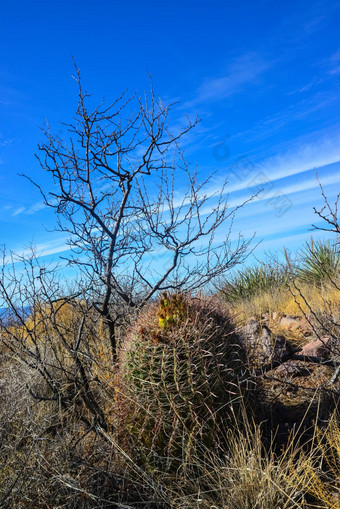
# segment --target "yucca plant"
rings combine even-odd
[[[328,282],[334,278],[338,277],[340,272],[340,254],[339,249],[336,244],[333,244],[329,241],[322,241],[314,242],[311,237],[311,241],[306,243],[300,254],[301,260],[296,270],[296,274],[299,280],[305,283],[310,284],[320,285],[325,282]]]
[[[134,459],[148,468],[171,469],[188,464],[198,443],[210,446],[219,442],[219,426],[228,427],[237,419],[242,398],[241,392],[248,379],[245,367],[245,356],[229,316],[216,300],[205,298],[192,298],[181,295],[169,296],[163,295],[162,300],[142,312],[138,321],[128,333],[121,351],[117,381],[117,412],[121,427],[120,440],[129,447]]]
[[[230,278],[219,288],[221,293],[228,302],[233,302],[250,299],[254,296],[264,292],[269,291],[280,286],[288,283],[290,276],[290,271],[288,267],[284,265],[275,264],[273,265],[263,263],[259,265],[254,265],[237,272],[235,275]]]

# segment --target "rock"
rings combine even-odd
[[[297,352],[299,356],[300,355],[311,357],[317,357],[321,359],[326,360],[330,357],[330,339],[329,335],[324,337],[310,342],[305,345],[304,346],[301,351]]]
[[[252,320],[244,326],[242,331],[243,341],[247,354],[250,368],[260,369],[271,364],[281,363],[291,350],[284,337],[273,334],[267,325],[264,325],[255,320]]]
[[[279,316],[277,312],[273,312],[272,317],[273,320],[276,321],[278,317]]]
[[[301,333],[305,336],[310,336],[313,334],[313,330],[311,325],[309,323],[305,318],[293,317],[288,315],[282,317],[279,322],[280,326],[286,328],[290,331],[297,331]]]
[[[310,375],[310,370],[308,366],[305,362],[289,360],[290,361],[285,362],[272,371],[273,375],[286,378],[292,378],[302,376],[306,376]]]
[[[298,329],[305,337],[309,337],[312,336],[314,332],[312,327],[310,323],[305,319],[302,319],[298,328]]]
[[[280,325],[286,327],[290,329],[294,328],[295,330],[300,324],[300,319],[298,318],[287,315],[288,316],[283,316],[280,321]]]

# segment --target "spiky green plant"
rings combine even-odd
[[[239,271],[233,276],[228,279],[224,284],[220,286],[220,291],[224,297],[229,302],[235,302],[239,300],[245,300],[250,299],[254,296],[259,294],[279,287],[288,283],[290,276],[290,271],[288,267],[283,265],[275,264],[274,265],[262,263],[262,264],[247,267]]]
[[[306,243],[300,254],[301,260],[296,270],[296,274],[299,280],[305,283],[310,284],[320,285],[325,282],[329,282],[334,278],[338,277],[340,272],[340,254],[338,246],[328,241],[322,241],[314,242],[311,237],[311,241]]]
[[[217,444],[219,426],[228,427],[237,418],[241,401],[240,390],[248,380],[245,369],[245,356],[230,319],[220,305],[211,299],[179,296],[167,298],[163,297],[162,301],[142,312],[138,321],[127,336],[121,352],[117,382],[117,413],[123,430],[120,438],[130,449],[135,459],[152,468],[170,469],[187,464],[198,442],[206,445]],[[169,319],[166,326],[158,320],[171,303],[182,311],[176,314],[176,320]]]

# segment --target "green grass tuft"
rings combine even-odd
[[[277,288],[288,283],[290,278],[290,271],[288,267],[277,264],[272,265],[268,264],[263,264],[251,266],[239,271],[232,277],[225,282],[220,288],[220,292],[228,302],[236,302],[242,300],[248,300],[260,294]]]

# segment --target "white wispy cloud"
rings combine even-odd
[[[18,208],[12,212],[12,216],[14,217],[18,216],[23,213],[25,212],[26,208],[27,207],[22,206]]]
[[[254,230],[259,231],[261,235],[270,230],[264,217],[272,209],[272,226],[276,232],[280,232],[280,228],[284,230],[299,226],[309,226],[313,221],[313,216],[312,207],[310,207],[310,215],[305,211],[302,218],[296,218],[294,210],[296,205],[301,207],[301,204],[315,201],[315,196],[310,196],[306,191],[316,190],[319,186],[317,180],[312,176],[298,183],[292,183],[284,185],[274,185],[269,192],[264,192],[255,197],[242,208],[238,212],[237,216],[240,220],[240,227],[245,236],[251,236]],[[339,187],[340,183],[340,172],[325,176],[320,180],[325,189],[328,186],[335,186]],[[249,196],[243,196],[230,200],[228,205],[231,210],[242,205],[251,194],[251,190],[249,190]],[[212,203],[200,210],[201,217],[206,216],[212,212]],[[290,225],[287,218],[289,217],[288,211],[292,214]],[[255,224],[249,229],[248,224]],[[280,227],[279,220],[283,220]],[[260,205],[266,202],[266,205]]]
[[[325,188],[328,186],[339,187],[340,181],[340,167],[335,167],[333,171],[329,169],[329,165],[340,161],[340,135],[328,136],[321,137],[316,143],[303,144],[293,149],[263,160],[260,164],[254,166],[251,176],[243,181],[234,181],[226,188],[225,195],[231,195],[229,207],[237,207],[244,202],[246,194],[251,195],[249,183],[253,177],[263,173],[274,185],[270,192],[261,194],[245,208],[240,210],[240,220],[236,229],[243,232],[246,237],[250,237],[256,229],[259,235],[265,237],[275,234],[284,234],[294,228],[305,228],[307,233],[311,223],[312,214],[305,214],[296,218],[292,210],[283,217],[282,221],[276,220],[272,225],[262,224],[261,214],[268,214],[268,208],[260,207],[261,202],[274,197],[278,192],[292,199],[292,206],[297,205],[315,198],[316,191],[313,198],[306,192],[319,187],[312,170],[315,166],[319,172],[321,182]],[[35,247],[39,257],[47,256],[64,252],[70,249],[67,238],[63,238],[40,244]],[[21,206],[12,212],[13,217],[22,214],[32,214],[44,208],[44,204],[40,201],[28,207]],[[297,182],[292,179],[282,183],[283,178],[290,177],[309,170],[311,172],[302,180]],[[221,191],[221,184],[217,180],[208,191],[209,197]],[[202,216],[210,213],[212,208],[210,203],[205,209],[201,211]],[[233,198],[233,192],[248,190],[240,197]],[[176,195],[176,205],[179,206],[182,199],[180,195]],[[24,256],[29,254],[28,250],[20,253]],[[218,242],[218,236],[214,241]],[[166,205],[163,211],[166,212]]]
[[[319,185],[315,178],[306,179],[302,182],[294,184],[283,186],[280,190],[286,195],[290,195],[299,192],[303,192],[319,187]],[[338,173],[333,174],[322,178],[322,185],[325,186],[340,184],[340,168]]]
[[[16,140],[13,139],[3,139],[2,135],[1,137],[0,135],[0,148],[3,148],[11,144]]]
[[[33,251],[35,255],[38,258],[51,255],[56,254],[70,250],[70,247],[67,242],[68,238],[66,237],[57,239],[46,242],[35,244],[31,247],[25,249],[20,252],[20,256],[24,257],[32,255]]]
[[[237,180],[238,170],[234,167],[235,174],[226,187],[223,196],[230,196],[229,208],[239,207],[245,200],[263,188],[265,192],[260,192],[250,203],[249,205],[267,200],[287,199],[286,204],[282,203],[282,207],[290,208],[293,204],[291,195],[301,193],[300,202],[307,200],[306,191],[317,189],[319,185],[315,177],[314,168],[318,171],[322,186],[340,185],[340,142],[337,146],[337,138],[332,140],[328,139],[314,145],[302,145],[299,150],[287,152],[265,160],[260,164],[254,165],[248,175]],[[205,191],[206,196],[210,198],[209,204],[200,210],[202,217],[211,213],[214,201],[210,201],[219,196],[224,182],[224,178],[217,178]],[[173,207],[185,206],[190,204],[189,198],[185,200],[181,193],[176,192]],[[307,171],[311,173],[300,182],[282,182],[281,180]],[[327,174],[323,175],[325,168],[334,163],[339,163],[339,167],[335,168],[331,174],[327,168]],[[237,198],[233,198],[233,192],[248,191]],[[163,214],[170,208],[164,203]],[[250,220],[252,212],[248,212]]]
[[[256,53],[253,52],[242,55],[234,60],[228,67],[227,71],[220,77],[207,78],[197,89],[193,98],[182,105],[182,109],[190,108],[204,102],[219,100],[240,92],[247,85],[254,82],[257,79],[268,69],[269,63],[267,62]]]
[[[53,240],[53,235],[51,240],[47,242],[41,242],[36,244],[32,243],[29,247],[19,250],[13,251],[12,254],[8,253],[5,258],[0,260],[0,267],[4,265],[11,264],[21,264],[23,259],[28,259],[32,257],[36,259],[46,257],[50,255],[62,253],[70,250],[70,247],[67,242],[68,238],[64,237]]]
[[[275,180],[299,174],[314,168],[318,169],[340,161],[340,133],[334,133],[334,136],[329,136],[310,144],[305,144],[291,151],[271,157],[263,161],[261,165],[264,172],[268,173],[271,179]]]
[[[32,215],[46,208],[46,205],[41,201],[38,202],[30,206],[25,206],[23,205],[13,210],[11,216],[16,217],[23,214]],[[4,209],[9,210],[13,207],[11,205],[7,205]]]
[[[336,163],[340,163],[340,133],[336,132],[322,137],[315,136],[314,140],[309,143],[302,143],[289,150],[280,152],[273,156],[265,158],[257,163],[256,159],[253,163],[251,156],[240,157],[226,166],[223,173],[229,177],[230,183],[226,190],[229,194],[249,188],[251,181],[259,174],[265,175],[269,181],[274,182],[284,178],[291,177],[315,169],[322,173],[322,169]],[[210,190],[211,193],[216,192],[221,188],[221,182],[226,177],[221,177]],[[339,174],[339,168],[334,168],[335,173]]]
[[[36,203],[30,207],[29,208],[25,213],[30,215],[40,211],[41,210],[45,209],[47,207],[44,202],[41,201]]]
[[[297,246],[301,246],[305,241],[309,241],[312,234],[313,239],[317,240],[325,238],[325,233],[321,231],[307,231],[302,233],[296,234],[286,235],[282,237],[275,239],[269,239],[265,240],[259,245],[259,249],[266,253],[267,250],[276,251],[284,248],[293,248],[294,251]]]

